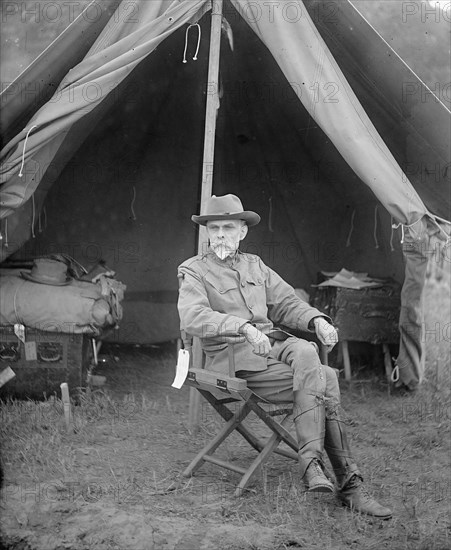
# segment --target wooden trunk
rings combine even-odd
[[[395,343],[399,342],[399,331],[398,326],[400,311],[400,289],[398,285],[387,285],[382,287],[357,290],[335,287],[328,287],[318,288],[312,304],[331,317],[339,332],[340,340],[367,342],[372,344]]]
[[[86,385],[86,377],[92,354],[91,336],[80,334],[59,333],[47,332],[26,328],[25,335],[25,345],[15,335],[13,326],[0,326],[0,371],[9,366],[14,372],[16,376],[0,388],[0,398],[10,397],[43,399],[53,394],[60,395],[60,383],[66,382],[72,395],[76,394],[79,388]]]

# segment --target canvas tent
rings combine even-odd
[[[421,380],[423,355],[422,295],[427,259],[435,249],[436,238],[446,243],[450,203],[449,178],[450,114],[371,27],[348,1],[341,1],[332,15],[326,1],[261,3],[244,0],[225,2],[224,15],[232,30],[222,40],[219,90],[207,88],[209,0],[146,0],[131,2],[113,0],[91,5],[2,95],[2,134],[6,139],[1,154],[1,257],[27,257],[58,251],[68,253],[85,265],[104,258],[128,287],[118,341],[150,343],[178,337],[176,265],[196,252],[195,228],[189,215],[198,212],[206,93],[215,95],[218,103],[213,193],[238,193],[247,208],[259,211],[264,221],[246,239],[245,250],[258,253],[293,285],[310,290],[319,270],[352,269],[404,281],[400,324],[401,342],[398,360],[402,382],[413,387]],[[193,60],[200,36],[198,61]],[[188,25],[198,21],[201,31]]]

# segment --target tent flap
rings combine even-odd
[[[247,22],[269,49],[284,73],[288,81],[297,93],[300,100],[310,114],[332,141],[343,157],[362,181],[371,188],[377,197],[397,221],[409,224],[414,223],[426,213],[426,208],[415,190],[387,147],[364,110],[306,10],[300,16],[287,21],[287,17],[289,2],[281,2],[277,9],[272,10],[272,17],[259,17],[255,10],[255,3],[249,0],[232,0],[239,13],[243,14]]]
[[[205,0],[200,0],[168,3],[162,0],[141,3],[142,12],[136,20],[128,21],[114,15],[111,19],[113,28],[108,24],[83,61],[69,71],[52,98],[39,110],[22,130],[0,152],[1,165],[0,174],[1,193],[0,218],[10,215],[13,209],[17,208],[30,198],[38,185],[47,166],[38,162],[38,169],[29,171],[26,166],[28,161],[32,161],[34,156],[51,143],[52,153],[45,152],[47,165],[56,152],[62,136],[76,121],[85,116],[107,97],[129,73],[169,35],[199,12],[203,13]]]
[[[422,380],[424,365],[422,341],[422,296],[427,259],[422,248],[435,230],[431,213],[449,212],[449,199],[442,184],[413,178],[402,168],[418,160],[435,162],[438,145],[432,124],[423,136],[413,124],[428,117],[428,105],[415,105],[415,112],[424,111],[423,118],[393,107],[394,71],[388,64],[366,63],[360,45],[357,70],[355,56],[349,55],[363,35],[376,52],[387,47],[365,23],[359,33],[349,33],[349,20],[357,24],[363,18],[344,1],[345,10],[337,12],[340,44],[335,46],[328,29],[316,26],[302,2],[257,3],[246,0],[232,0],[224,4],[233,39],[221,49],[221,79],[214,168],[214,193],[238,193],[247,208],[259,211],[264,221],[250,232],[244,244],[247,252],[257,253],[295,287],[310,291],[319,271],[356,270],[404,281],[400,327],[401,343],[397,362],[402,382],[412,388]],[[198,20],[210,7],[208,0],[146,0],[135,2],[140,17],[111,16],[95,42],[89,41],[89,49],[80,61],[78,49],[65,76],[59,73],[59,89],[33,114],[11,113],[11,120],[24,121],[1,152],[0,188],[1,260],[13,254],[22,258],[58,252],[68,254],[87,267],[103,258],[130,290],[124,301],[124,319],[115,337],[119,341],[150,343],[176,337],[179,329],[175,301],[177,264],[195,253],[195,229],[189,217],[198,210],[207,81],[210,18],[200,19],[198,61],[182,62],[184,50],[196,49],[196,33],[186,33],[188,24]],[[402,247],[393,226],[401,223],[407,237]],[[449,111],[434,104],[434,117],[449,117]],[[31,79],[39,78],[34,71],[27,72]],[[377,91],[367,85],[377,80]]]

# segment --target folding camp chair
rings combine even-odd
[[[210,442],[206,444],[189,465],[183,473],[184,477],[191,477],[201,466],[205,461],[241,474],[241,479],[235,490],[235,496],[241,496],[253,476],[267,461],[273,452],[297,461],[298,444],[286,428],[292,413],[292,404],[283,405],[279,408],[272,404],[269,409],[264,406],[265,401],[248,388],[246,381],[235,376],[235,362],[233,345],[229,344],[228,350],[229,366],[229,376],[205,370],[205,354],[201,354],[200,365],[193,364],[193,339],[182,332],[183,347],[190,352],[190,366],[185,384],[189,385],[197,389],[200,393],[225,420],[225,425]],[[224,460],[212,456],[216,450],[234,430],[241,434],[248,443],[259,453],[247,469],[242,468]],[[265,440],[258,437],[242,424],[245,419],[252,410],[273,433],[269,438]],[[232,412],[225,404],[232,403],[237,404],[236,411]],[[281,441],[285,442],[291,449],[282,449],[278,448]],[[279,422],[272,417],[283,414],[283,419]]]

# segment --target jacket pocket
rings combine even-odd
[[[262,277],[248,275],[246,279],[247,283],[252,285],[256,287],[260,287],[264,285],[265,281]]]
[[[232,290],[237,289],[237,284],[233,281],[221,281],[214,278],[207,274],[205,277],[205,281],[216,291],[220,294],[224,294]]]

